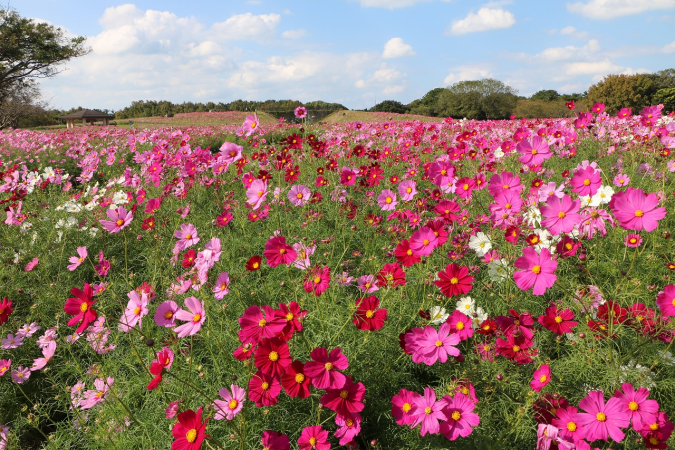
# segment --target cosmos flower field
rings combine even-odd
[[[675,210],[675,118],[656,107],[610,115],[599,104],[568,119],[491,121],[399,121],[381,116],[379,122],[307,125],[303,108],[297,110],[298,122],[261,125],[252,115],[242,125],[144,129],[86,127],[65,131],[0,130],[0,197],[4,210],[0,232],[0,448],[287,449],[546,449],[669,448],[675,411],[675,321]]]

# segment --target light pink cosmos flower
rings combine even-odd
[[[26,272],[31,271],[38,265],[39,261],[40,260],[36,257],[35,257],[26,265],[25,270]]]
[[[18,384],[21,384],[28,380],[31,372],[30,369],[20,366],[19,367],[11,372],[11,376],[13,381]]]
[[[24,338],[32,337],[32,335],[36,332],[42,328],[39,326],[34,322],[30,323],[32,324],[24,324],[17,332],[17,336],[21,336]]]
[[[6,338],[1,340],[2,344],[0,348],[7,350],[17,348],[23,344],[23,336],[18,336],[20,335],[15,336],[14,334],[8,334]]]
[[[154,319],[157,325],[161,327],[172,327],[176,326],[175,316],[179,309],[177,303],[170,300],[166,301],[159,305],[154,316]]]
[[[519,142],[517,146],[518,152],[522,154],[519,159],[520,162],[529,166],[537,166],[542,164],[546,159],[550,158],[553,154],[549,149],[549,146],[546,140],[538,136],[534,136],[531,142],[525,139]]]
[[[315,245],[308,246],[301,242],[292,245],[292,248],[296,251],[297,255],[296,259],[293,263],[293,266],[301,270],[305,270],[311,267],[310,256],[314,254],[316,249]]]
[[[393,211],[398,203],[395,193],[388,189],[384,189],[380,194],[377,199],[379,207],[384,211]]]
[[[354,277],[350,276],[348,272],[343,272],[340,276],[336,277],[336,280],[335,280],[338,285],[346,286],[350,286],[354,279]]]
[[[193,335],[200,331],[201,327],[205,320],[205,314],[204,303],[199,301],[196,297],[189,297],[185,299],[185,304],[189,311],[189,312],[182,309],[176,312],[175,317],[179,320],[186,321],[186,323],[175,328],[178,337],[184,337]]]
[[[254,113],[254,115],[250,115],[246,117],[246,119],[242,125],[241,130],[242,134],[245,134],[246,137],[249,137],[253,132],[259,128],[259,121],[257,117],[257,113]]]
[[[230,281],[229,279],[229,275],[226,271],[222,273],[220,273],[216,281],[213,291],[215,293],[214,298],[217,300],[222,300],[225,295],[229,293],[229,289],[228,289]]]
[[[537,443],[536,450],[550,450],[552,443],[558,439],[558,434],[559,430],[555,426],[548,424],[541,423],[538,425],[537,436],[538,438]]]
[[[149,301],[147,293],[143,292],[140,297],[136,290],[132,290],[127,295],[129,299],[126,309],[121,318],[118,328],[120,331],[127,332],[132,328],[136,326],[142,327],[142,317],[148,314],[148,307]]]
[[[196,244],[200,241],[196,227],[192,224],[180,224],[180,230],[175,231],[174,236],[175,238],[179,239],[175,246],[173,253],[175,254],[188,248]]]
[[[413,180],[405,180],[399,184],[398,189],[399,194],[402,200],[407,202],[414,200],[415,195],[419,192],[416,189],[416,182]]]
[[[307,187],[303,185],[298,184],[293,186],[290,190],[288,194],[288,198],[291,203],[296,207],[303,206],[309,202],[311,195],[311,190]]]
[[[246,391],[242,388],[236,385],[231,385],[232,394],[226,387],[219,390],[219,395],[225,400],[214,400],[214,408],[216,412],[214,418],[216,420],[226,419],[231,421],[242,411],[246,395]]]
[[[303,106],[299,106],[294,110],[294,114],[297,118],[301,119],[306,117],[307,115],[307,109]]]
[[[243,147],[239,145],[229,142],[224,142],[220,148],[221,155],[220,158],[227,164],[233,164],[240,159],[241,159],[242,155]]]
[[[107,230],[111,233],[117,233],[123,229],[129,226],[133,218],[133,215],[131,211],[127,212],[127,210],[123,207],[119,207],[114,209],[107,209],[106,214],[110,220],[100,220],[101,225]]]
[[[650,232],[658,227],[658,221],[664,218],[667,210],[663,207],[658,207],[659,201],[657,195],[653,193],[645,194],[642,190],[628,187],[625,192],[620,192],[613,195],[609,205],[620,226],[625,229],[638,231],[643,230]]]
[[[624,411],[621,400],[615,397],[609,399],[605,405],[604,396],[602,391],[591,391],[587,396],[579,402],[579,407],[587,413],[580,413],[578,417],[579,424],[584,426],[587,440],[592,441],[601,439],[606,440],[610,437],[617,442],[621,442],[625,436],[621,428],[627,428],[630,423],[630,415]]]
[[[557,267],[557,261],[553,260],[550,251],[544,247],[539,255],[534,249],[528,247],[523,250],[523,256],[519,258],[515,261],[514,266],[522,270],[518,271],[513,274],[514,279],[518,287],[522,290],[528,290],[533,287],[533,295],[543,295],[547,289],[553,286],[557,278],[555,274]]]
[[[578,213],[580,206],[579,198],[573,201],[570,196],[564,195],[562,199],[553,196],[548,199],[545,206],[540,207],[542,216],[546,217],[541,222],[542,226],[547,227],[550,233],[554,235],[571,232],[576,224],[580,223],[580,214]]]
[[[448,356],[457,356],[461,353],[455,346],[459,344],[460,338],[458,334],[450,333],[450,325],[445,323],[437,330],[431,326],[426,326],[421,334],[417,335],[417,349],[413,355],[413,361],[417,363],[421,362],[429,366],[434,365],[438,360],[442,363],[447,362]]]
[[[437,401],[435,392],[432,388],[426,387],[424,391],[424,396],[420,396],[414,399],[413,411],[412,413],[414,420],[411,425],[411,429],[421,424],[420,434],[424,437],[427,433],[432,434],[438,434],[440,427],[438,422],[447,420],[447,416],[443,413],[443,409],[448,405],[444,399]]]
[[[84,259],[88,257],[87,247],[77,247],[78,256],[74,256],[69,258],[70,265],[67,266],[69,271],[73,271],[79,267],[83,263]]]
[[[619,187],[627,186],[630,182],[630,178],[628,175],[621,173],[616,176],[613,181],[614,184]]]
[[[43,356],[44,357],[35,359],[33,365],[30,369],[31,371],[42,370],[52,358],[55,352],[56,345],[53,346],[48,346],[42,350]]]
[[[102,378],[97,379],[94,381],[95,389],[93,390],[87,390],[84,394],[84,399],[80,403],[80,407],[82,410],[89,409],[100,403],[105,402],[107,393],[111,387],[114,382],[114,378],[109,376],[105,382]]]
[[[167,419],[171,419],[175,417],[179,410],[179,404],[183,401],[181,400],[178,400],[171,402],[167,408],[165,410],[165,415]]]
[[[379,289],[377,282],[374,275],[364,275],[359,277],[357,281],[358,287],[363,293],[370,293],[378,291]]]
[[[254,179],[246,191],[247,200],[247,204],[250,205],[252,210],[256,210],[260,208],[265,200],[268,193],[267,188],[267,181],[258,179]]]

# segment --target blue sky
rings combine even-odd
[[[328,1],[272,0],[224,1],[140,1],[22,0],[10,3],[23,16],[53,23],[73,35],[87,36],[92,53],[67,63],[67,69],[56,77],[42,82],[43,95],[55,107],[65,109],[77,106],[118,110],[135,100],[208,101],[295,99],[305,102],[315,100],[341,103],[350,108],[366,108],[389,98],[407,103],[433,89],[461,81],[491,77],[501,80],[527,96],[541,89],[555,89],[562,93],[582,92],[609,73],[653,72],[675,66],[675,0],[596,0],[560,1],[509,0],[486,2],[463,0],[332,0]]]

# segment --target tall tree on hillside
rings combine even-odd
[[[552,101],[557,100],[561,95],[555,90],[547,89],[549,90],[541,90],[537,92],[530,97],[530,100],[535,100]]]
[[[492,79],[481,79],[483,80],[462,81],[449,86],[445,92],[441,93],[437,106],[443,115],[458,118],[466,117],[472,119],[490,120],[509,118],[516,105],[518,91],[498,80]]]
[[[632,108],[633,112],[637,113],[643,108],[651,104],[651,97],[656,91],[657,86],[652,75],[648,74],[625,75],[608,75],[601,81],[589,87],[588,92],[588,100],[590,104],[599,103],[604,103],[608,113],[613,114],[623,107]]]

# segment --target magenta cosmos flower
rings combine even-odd
[[[234,419],[242,410],[246,395],[246,391],[242,388],[236,385],[231,385],[231,392],[226,388],[219,389],[219,395],[225,400],[214,400],[214,408],[216,412],[214,418],[216,420],[220,420],[225,419],[229,421]]]
[[[580,196],[594,196],[602,184],[602,179],[599,171],[590,166],[587,166],[576,171],[570,182],[573,188],[572,191],[576,193]]]
[[[79,267],[88,256],[87,247],[77,247],[78,256],[74,256],[69,258],[70,265],[67,266],[69,271],[73,271]]]
[[[309,202],[311,195],[311,190],[307,187],[303,185],[297,184],[290,188],[288,195],[288,199],[294,206],[298,207],[303,206]]]
[[[117,233],[128,226],[131,222],[133,218],[132,211],[127,212],[127,210],[123,207],[112,209],[107,209],[106,214],[110,220],[100,220],[101,225],[107,230],[111,233]]]
[[[675,285],[670,284],[670,285],[665,286],[663,291],[659,292],[657,298],[656,303],[660,310],[662,315],[674,317],[675,315]]]
[[[297,257],[297,253],[291,246],[286,243],[286,238],[282,236],[276,236],[269,239],[265,244],[265,250],[263,253],[270,267],[275,267],[281,264],[290,265]]]
[[[413,361],[417,363],[422,362],[429,366],[433,365],[439,360],[443,363],[447,362],[448,356],[457,356],[461,353],[455,346],[459,344],[460,338],[458,334],[450,333],[450,325],[445,323],[437,330],[431,326],[426,326],[421,334],[418,335],[416,341],[417,347],[413,355]]]
[[[440,424],[440,432],[448,439],[453,441],[460,437],[466,437],[472,433],[474,427],[478,426],[480,422],[479,416],[474,413],[475,403],[466,395],[458,392],[452,398],[448,395],[442,397],[446,404],[442,411],[448,420]]]
[[[412,415],[412,409],[416,398],[421,397],[418,393],[404,389],[401,389],[398,394],[394,395],[391,401],[392,405],[392,413],[398,425],[411,425],[416,418]]]
[[[178,337],[184,337],[193,335],[200,331],[201,327],[205,320],[205,314],[204,303],[199,301],[196,297],[189,297],[185,299],[185,304],[189,311],[189,312],[182,309],[176,312],[175,318],[179,320],[186,321],[186,323],[175,328]]]
[[[518,159],[522,163],[531,166],[536,166],[541,165],[544,161],[552,156],[547,141],[538,136],[534,136],[531,142],[528,140],[523,140],[517,144],[517,151],[523,155]]]
[[[421,424],[420,434],[424,437],[427,433],[432,434],[437,434],[440,428],[439,421],[445,421],[447,418],[443,411],[447,404],[443,399],[436,401],[436,396],[435,391],[431,388],[427,387],[424,391],[424,395],[414,399],[413,412],[414,420],[411,425],[411,429]]]
[[[583,425],[585,429],[586,437],[589,441],[600,440],[606,440],[610,437],[617,442],[621,442],[625,435],[621,429],[629,427],[630,421],[630,415],[625,411],[621,400],[616,397],[610,398],[605,405],[603,391],[590,391],[588,396],[580,401],[579,407],[587,413],[579,413],[579,424]]]
[[[346,381],[346,376],[338,371],[348,369],[348,360],[339,347],[334,349],[329,353],[325,348],[321,347],[311,351],[310,356],[313,360],[307,362],[304,367],[304,373],[312,379],[312,384],[318,389],[339,389],[343,387]]]
[[[397,201],[396,194],[392,191],[388,189],[384,189],[378,197],[378,206],[384,211],[393,211],[398,203]]]
[[[557,278],[555,274],[557,267],[557,261],[553,260],[549,249],[543,248],[539,255],[533,248],[525,248],[523,251],[523,256],[517,259],[514,265],[518,268],[523,270],[518,271],[513,274],[514,280],[521,290],[528,290],[533,287],[533,295],[543,295],[547,289],[553,286]]]
[[[262,433],[261,442],[264,449],[273,450],[290,450],[290,444],[289,439],[287,435],[275,432],[276,431],[267,430]]]
[[[175,320],[175,314],[179,309],[177,304],[173,301],[169,300],[164,302],[158,306],[154,316],[154,319],[157,325],[163,327],[173,327],[176,325]]]
[[[409,242],[410,249],[414,255],[418,257],[431,255],[431,254],[436,246],[437,240],[437,236],[431,228],[425,226],[415,231],[412,235]]]
[[[229,289],[228,289],[230,281],[229,278],[229,274],[226,272],[224,272],[219,274],[213,289],[214,295],[215,300],[222,300],[225,295],[229,293]]]
[[[347,377],[344,386],[338,389],[327,389],[326,394],[322,396],[320,401],[322,405],[334,411],[339,415],[346,416],[351,416],[351,414],[361,412],[364,408],[363,400],[366,392],[365,386],[361,383],[354,383],[350,377]]]
[[[642,190],[628,187],[625,192],[620,192],[613,195],[609,205],[620,226],[625,229],[638,231],[643,230],[650,232],[658,227],[658,220],[663,219],[667,213],[665,207],[658,207],[659,203],[657,196],[653,193],[645,194]]]
[[[550,381],[551,377],[551,369],[547,364],[543,364],[540,368],[534,371],[533,375],[533,379],[530,383],[531,388],[536,392],[540,392]]]
[[[541,221],[542,226],[547,227],[550,233],[554,235],[571,232],[576,224],[580,222],[581,217],[578,212],[580,205],[579,198],[573,201],[570,196],[564,195],[561,200],[555,196],[550,196],[547,201],[545,206],[541,206],[541,214],[546,218]]]
[[[330,434],[319,425],[315,426],[306,427],[302,432],[298,440],[299,450],[327,450],[331,448],[331,445],[328,441],[328,435]]]
[[[622,388],[623,392],[617,390],[613,397],[619,399],[624,412],[629,415],[631,421],[634,429],[638,431],[649,426],[657,421],[659,409],[658,401],[649,399],[649,391],[645,388],[640,388],[636,390],[630,383],[623,383]]]
[[[307,109],[303,106],[299,106],[294,110],[294,114],[297,118],[301,119],[307,116]]]

